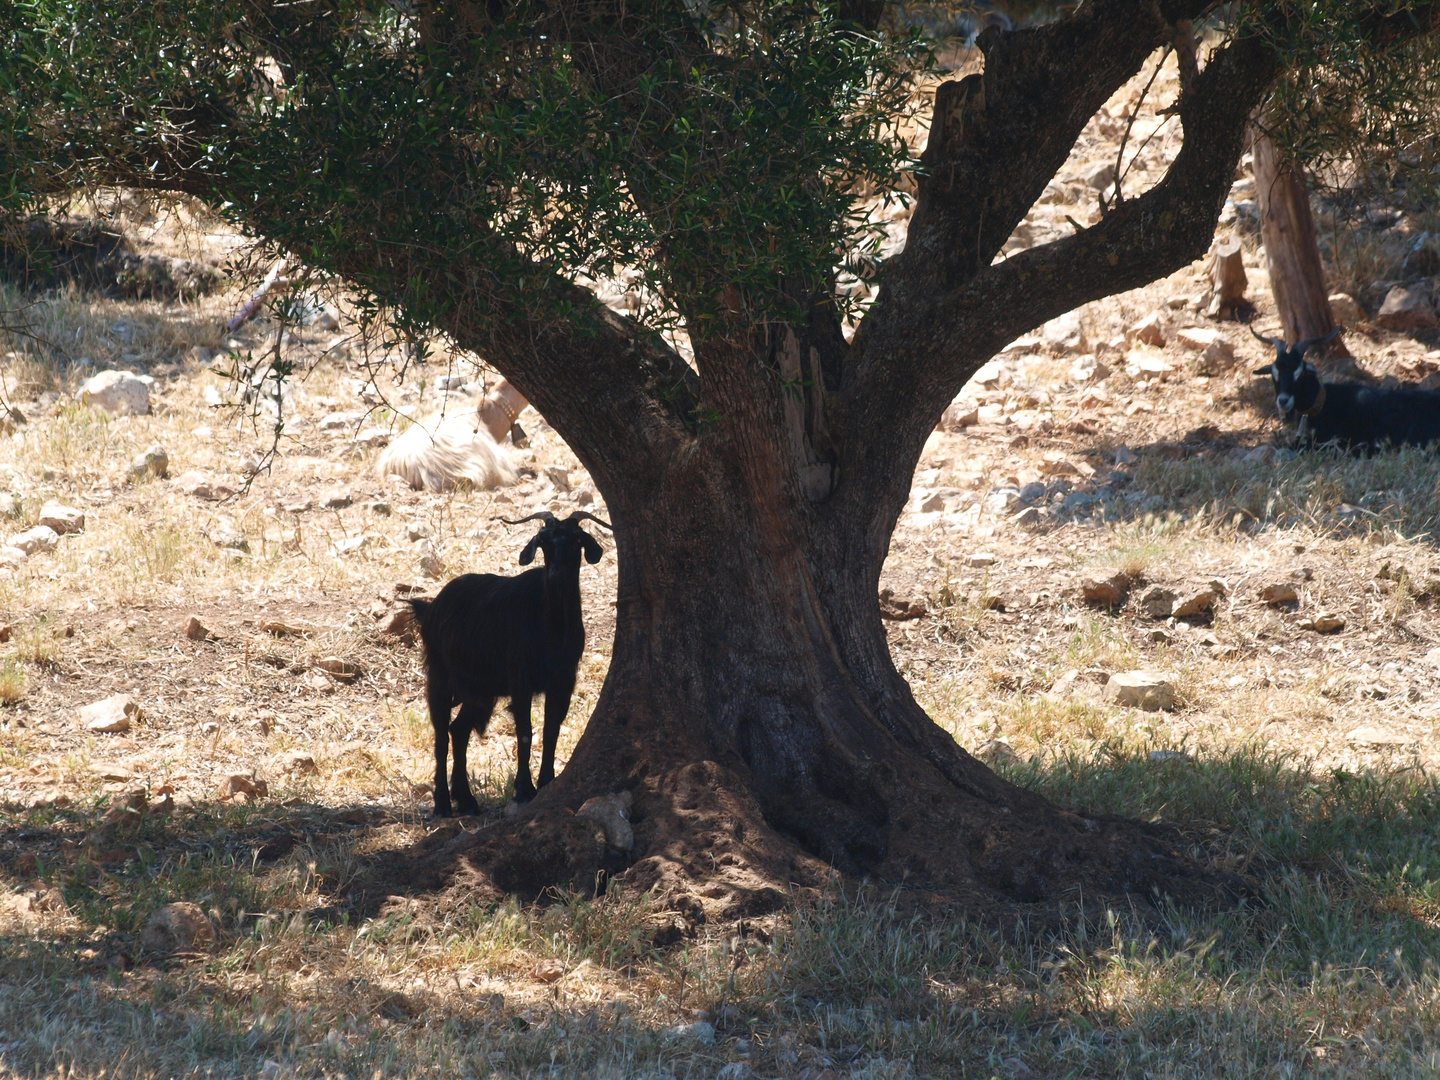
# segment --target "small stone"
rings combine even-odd
[[[1175,618],[1192,618],[1209,612],[1218,598],[1216,593],[1210,586],[1177,599],[1169,615]]]
[[[557,959],[552,958],[539,961],[532,970],[531,976],[538,981],[548,984],[557,982],[564,976],[566,971],[564,963]]]
[[[89,770],[92,774],[104,781],[114,783],[124,783],[134,780],[136,776],[134,770],[122,764],[111,762],[95,762],[90,765]]]
[[[365,418],[365,414],[353,413],[331,413],[321,418],[318,424],[319,431],[328,432],[342,432],[352,428],[358,430]]]
[[[169,463],[168,455],[164,447],[156,443],[131,460],[127,476],[133,481],[148,477],[163,479],[168,475]]]
[[[985,500],[985,508],[991,513],[1008,515],[1018,509],[1020,501],[1020,496],[1018,488],[1012,487],[1002,487],[991,491]]]
[[[1298,602],[1298,592],[1294,585],[1286,582],[1279,582],[1267,585],[1260,590],[1259,595],[1261,600],[1265,603],[1272,606],[1281,606]]]
[[[189,951],[212,944],[216,937],[214,927],[202,909],[194,903],[181,901],[164,905],[153,913],[142,934],[142,946],[148,950],[159,952]]]
[[[1116,175],[1115,164],[1111,162],[1105,162],[1088,170],[1083,177],[1086,183],[1093,189],[1101,192],[1115,182]]]
[[[754,1074],[753,1068],[748,1063],[741,1061],[727,1064],[721,1068],[717,1074],[717,1080],[749,1080]],[[737,1053],[740,1053],[737,1043]]]
[[[50,528],[60,535],[83,532],[85,527],[85,512],[53,501],[44,504],[40,510],[39,524]]]
[[[128,730],[132,724],[143,718],[143,711],[130,695],[118,694],[93,703],[82,708],[79,713],[80,722],[90,731],[100,733],[122,733]]]
[[[992,768],[999,766],[1014,766],[1020,764],[1020,759],[1018,755],[1008,743],[998,738],[987,742],[978,748],[975,753],[976,758],[984,762]]]
[[[1321,634],[1330,634],[1337,633],[1345,629],[1347,622],[1343,616],[1333,613],[1322,613],[1302,624],[1303,628],[1310,629]]]
[[[185,494],[205,500],[222,500],[234,494],[234,489],[224,483],[197,471],[189,471],[176,478],[175,485]]]
[[[1329,295],[1328,300],[1334,321],[1339,325],[1343,325],[1362,321],[1365,317],[1365,313],[1356,300],[1348,293],[1338,292]]]
[[[347,488],[335,488],[324,492],[321,497],[320,504],[324,509],[343,509],[349,507],[353,501],[352,493]]]
[[[147,415],[150,411],[150,388],[145,380],[127,371],[106,370],[97,374],[82,384],[76,396],[81,403],[118,415]]]
[[[1366,725],[1354,729],[1347,733],[1346,738],[1351,744],[1366,746],[1397,746],[1411,744],[1414,740],[1401,735],[1376,726]]]
[[[19,548],[7,544],[0,546],[0,567],[7,567],[13,569],[17,569],[27,561],[28,555],[25,551]]]
[[[1149,761],[1157,763],[1187,763],[1190,759],[1188,755],[1180,751],[1157,749],[1149,752],[1147,756]]]
[[[939,425],[942,430],[955,431],[975,425],[979,422],[979,408],[973,405],[966,405],[953,401],[944,411]]]
[[[1159,312],[1153,312],[1134,323],[1126,331],[1125,336],[1128,342],[1160,347],[1165,344],[1165,320]]]
[[[1145,711],[1167,711],[1175,708],[1176,692],[1174,685],[1163,675],[1154,671],[1136,670],[1113,674],[1105,686],[1105,695],[1122,706],[1139,708]]]
[[[1028,506],[1011,516],[1009,520],[1012,525],[1023,526],[1030,526],[1038,524],[1041,518],[1040,510],[1034,506]]]
[[[1133,378],[1150,378],[1164,375],[1173,371],[1173,366],[1166,359],[1163,353],[1149,348],[1138,348],[1130,351],[1126,357],[1126,374]]]
[[[1254,448],[1243,455],[1242,462],[1248,464],[1267,464],[1275,460],[1275,449],[1272,445],[1266,444]]]
[[[366,535],[360,535],[341,539],[335,542],[330,549],[331,554],[336,557],[342,557],[352,554],[369,546],[373,542],[373,537]]]
[[[1220,331],[1207,328],[1191,327],[1178,330],[1174,339],[1180,346],[1198,352],[1203,352],[1217,346],[1233,360],[1234,348]]]
[[[705,1046],[713,1045],[715,1041],[715,1029],[708,1021],[698,1020],[690,1023],[678,1024],[666,1029],[666,1034],[673,1039],[695,1042]]]
[[[355,681],[363,671],[359,664],[338,657],[332,656],[315,661],[313,667],[324,671],[339,681],[349,683]]]
[[[183,628],[183,632],[188,639],[201,642],[209,640],[212,636],[210,631],[205,627],[197,617],[192,615],[186,621]]]
[[[1426,653],[1424,658],[1425,662],[1434,667],[1440,668],[1440,647],[1430,650]]]
[[[568,468],[557,465],[549,465],[544,467],[543,472],[558,491],[570,491],[570,477]]]
[[[17,549],[29,556],[42,552],[52,551],[59,543],[59,534],[52,528],[45,525],[39,525],[11,537],[7,546]]]
[[[268,796],[268,783],[263,780],[253,780],[249,777],[239,774],[228,776],[223,782],[220,787],[221,798],[228,798],[245,797],[247,801]]]
[[[0,435],[12,435],[27,422],[25,415],[17,408],[12,405],[0,404]]]
[[[1400,331],[1435,328],[1438,324],[1429,299],[1422,290],[1397,285],[1388,292],[1374,321],[1384,328]]]
[[[1140,599],[1141,606],[1152,618],[1167,618],[1171,616],[1178,596],[1171,590],[1158,585],[1148,588]]]
[[[286,751],[273,759],[273,764],[277,771],[284,775],[296,775],[300,776],[315,775],[319,772],[318,767],[313,756],[302,751]]]
[[[1120,467],[1129,466],[1135,464],[1140,460],[1139,455],[1123,444],[1117,448],[1115,454],[1115,464]]]
[[[989,568],[995,565],[997,561],[997,557],[993,553],[987,552],[977,552],[970,555],[966,558],[966,563],[969,567],[979,569]]]
[[[1146,636],[1149,641],[1154,644],[1169,644],[1174,642],[1174,636],[1166,627],[1152,627],[1147,631]]]
[[[287,499],[280,504],[280,508],[283,512],[295,514],[304,513],[314,508],[314,500],[307,494]]]
[[[1081,583],[1082,596],[1087,603],[1110,607],[1118,606],[1123,602],[1131,581],[1130,576],[1121,570],[1109,568],[1092,571],[1082,578]]]
[[[251,548],[244,534],[237,529],[233,522],[221,519],[209,526],[205,533],[208,539],[218,548],[248,553]]]
[[[1062,351],[1083,352],[1086,344],[1080,317],[1078,311],[1071,311],[1046,322],[1041,329],[1041,337],[1045,344],[1052,349]]]
[[[593,797],[585,802],[575,815],[595,821],[604,830],[607,846],[625,852],[632,851],[634,844],[633,829],[629,820],[629,813],[632,803],[632,793],[628,790],[617,793]]]

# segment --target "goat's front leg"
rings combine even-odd
[[[542,737],[542,759],[538,779],[538,786],[543,787],[554,779],[554,762],[556,746],[561,728],[568,711],[573,691],[573,683],[551,688],[545,694],[545,713]]]
[[[450,793],[456,813],[463,815],[479,815],[480,808],[471,791],[468,780],[467,751],[469,738],[472,730],[483,733],[488,723],[494,704],[494,698],[463,703],[450,731],[453,754],[453,764],[450,785]]]
[[[532,737],[531,710],[532,698],[527,695],[522,697],[513,697],[510,706],[516,732],[517,746],[517,772],[515,782],[515,800],[520,803],[528,802],[535,797],[536,791],[531,779],[530,760]]]
[[[453,701],[448,683],[443,677],[432,674],[427,678],[427,702],[435,739],[434,813],[437,818],[452,817],[452,805],[446,782],[446,765],[450,739],[450,717]]]

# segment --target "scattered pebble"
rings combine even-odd
[[[1164,675],[1153,671],[1136,670],[1113,674],[1105,686],[1105,695],[1120,705],[1150,711],[1171,711],[1176,702],[1176,690],[1172,682]]]
[[[83,707],[79,713],[80,722],[90,731],[100,733],[122,733],[129,730],[132,724],[143,718],[143,711],[132,696],[125,694],[116,694]]]
[[[192,951],[213,944],[216,938],[215,929],[209,918],[199,906],[190,902],[181,901],[164,905],[153,913],[142,934],[141,942],[144,948],[153,952],[170,953],[180,951]]]
[[[76,395],[77,401],[116,415],[147,415],[150,411],[150,388],[146,379],[127,371],[105,370],[93,376],[82,384]]]

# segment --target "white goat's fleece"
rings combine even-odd
[[[462,483],[486,490],[514,484],[517,476],[507,452],[495,443],[472,410],[443,416],[436,414],[411,426],[385,449],[376,465],[379,475],[394,474],[403,477],[412,488],[445,491]]]

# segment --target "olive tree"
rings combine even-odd
[[[1206,252],[1253,113],[1290,71],[1400,48],[1436,27],[1434,4],[1213,5],[1207,0],[1087,0],[1051,23],[979,36],[984,71],[938,85],[923,154],[912,161],[900,130],[927,59],[923,40],[887,29],[885,0],[648,0],[459,0],[452,2],[168,0],[132,6],[42,0],[6,7],[0,134],[11,211],[84,183],[115,183],[195,194],[245,228],[480,354],[526,395],[588,469],[612,513],[619,568],[614,652],[601,696],[565,771],[522,815],[487,833],[471,854],[503,888],[531,889],[593,871],[602,859],[568,811],[599,792],[632,788],[637,841],[631,879],[697,895],[711,908],[748,911],[829,868],[980,896],[1043,901],[1078,885],[1092,892],[1183,888],[1198,872],[1147,827],[1071,813],[996,777],[926,715],[893,664],[877,606],[878,578],[925,439],[974,370],[1008,342],[1058,314],[1171,273]],[[1182,49],[1181,149],[1161,181],[1063,239],[997,260],[1001,247],[1063,163],[1086,122],[1160,47]],[[881,261],[873,207],[911,191],[916,199],[903,252]],[[646,305],[628,317],[599,304],[593,286],[620,268],[638,271]],[[863,311],[852,300],[856,276],[877,286]],[[666,344],[680,334],[693,346],[693,361]]]

